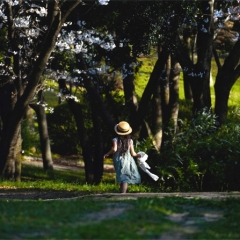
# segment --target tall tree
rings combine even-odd
[[[38,93],[38,103],[32,103],[28,105],[35,111],[37,118],[39,133],[40,139],[41,149],[43,164],[43,168],[46,170],[52,171],[53,169],[53,164],[51,152],[50,140],[48,132],[48,127],[46,114],[44,105],[46,104],[44,100],[43,94],[43,90],[40,90]]]
[[[215,88],[215,94],[216,98],[215,105],[215,112],[218,118],[219,124],[223,124],[226,120],[228,111],[228,102],[231,89],[234,84],[240,76],[240,66],[239,62],[240,58],[240,40],[238,40],[229,54],[225,60],[223,65],[218,64],[218,72],[216,77]]]
[[[201,110],[205,107],[209,109],[211,108],[210,87],[209,83],[210,79],[211,64],[213,44],[213,36],[214,32],[213,25],[213,5],[214,1],[200,1],[199,4],[200,12],[198,16],[197,23],[197,38],[196,45],[197,59],[196,64],[191,60],[187,50],[183,45],[178,35],[176,41],[177,45],[176,50],[176,56],[184,72],[185,72],[184,77],[187,78],[190,84],[193,96],[193,112]]]
[[[214,56],[217,64],[218,70],[214,87],[216,99],[215,104],[215,114],[217,115],[219,124],[223,124],[226,120],[228,112],[228,102],[230,94],[231,89],[237,80],[240,76],[240,66],[239,62],[240,58],[240,42],[239,38],[240,30],[239,18],[240,8],[240,2],[226,3],[219,1],[216,5],[215,15],[216,23],[215,23],[218,27],[218,31],[216,35],[216,39],[214,51]],[[223,65],[220,61],[219,54],[218,52],[222,51],[223,47],[228,53],[224,60]],[[226,43],[228,44],[223,43],[224,39]]]
[[[35,94],[48,60],[55,45],[57,38],[62,26],[71,12],[81,1],[78,0],[68,2],[64,1],[60,2],[56,1],[51,1],[46,4],[46,8],[24,1],[24,4],[20,4],[17,8],[18,12],[17,13],[21,15],[14,16],[14,11],[11,9],[15,8],[14,3],[8,1],[1,5],[5,14],[3,19],[5,24],[9,27],[18,25],[24,29],[26,23],[29,27],[29,19],[31,19],[31,6],[33,6],[33,12],[39,13],[43,16],[47,15],[49,20],[45,22],[47,25],[47,31],[43,38],[39,36],[40,43],[38,46],[38,51],[33,53],[35,54],[30,56],[35,60],[32,65],[28,65],[29,69],[25,73],[26,75],[24,83],[18,82],[22,79],[18,77],[14,84],[24,86],[22,93],[17,93],[16,101],[12,108],[9,112],[8,119],[3,127],[3,130],[1,135],[0,156],[0,172],[6,177],[12,177],[15,171],[14,164],[15,160],[14,155],[14,150],[20,131],[21,123],[26,110],[29,104],[32,100]],[[12,33],[18,34],[22,34],[22,31],[17,32],[12,30]],[[13,40],[17,40],[20,35],[15,35]],[[7,80],[6,84],[10,84],[12,82]],[[22,14],[27,14],[30,16],[22,15]],[[2,102],[0,105],[5,105]]]

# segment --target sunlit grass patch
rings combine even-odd
[[[239,106],[240,104],[240,77],[233,86],[231,90],[228,104],[230,106]]]
[[[135,88],[137,96],[141,97],[144,90],[149,80],[150,76],[155,64],[157,57],[153,54],[152,56],[139,58],[139,62],[140,60],[142,64],[138,71],[135,75]]]
[[[96,185],[94,184],[87,184],[85,180],[85,173],[83,168],[78,171],[56,170],[51,174],[47,171],[42,168],[23,164],[22,169],[22,182],[4,181],[0,181],[0,189],[19,189],[32,190],[36,189],[43,190],[69,191],[78,191],[82,193],[102,193],[106,192],[119,193],[120,191],[119,186],[116,182],[114,172],[104,172],[101,183]],[[151,188],[146,186],[143,184],[137,184],[135,185],[129,185],[128,192],[150,192]]]

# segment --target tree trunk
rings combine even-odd
[[[197,111],[201,110],[206,107],[209,109],[211,108],[210,88],[209,83],[210,85],[210,68],[211,62],[210,58],[204,60],[200,63],[194,64],[194,66],[191,62],[187,61],[184,61],[184,55],[190,60],[189,57],[184,54],[180,54],[178,56],[179,63],[180,61],[181,66],[185,72],[184,75],[185,79],[183,80],[189,82],[191,87],[193,99],[193,107],[192,109],[194,114]],[[181,47],[179,45],[178,47],[178,51],[179,51]]]
[[[93,152],[91,143],[88,137],[88,135],[85,129],[83,116],[82,111],[82,106],[74,101],[73,99],[68,99],[67,103],[68,102],[70,109],[74,116],[76,123],[81,146],[82,148],[82,152],[85,168],[85,178],[87,183],[93,183],[94,181],[93,159]]]
[[[161,146],[162,142],[163,128],[162,118],[161,95],[161,91],[159,83],[154,89],[153,92],[152,104],[153,126],[153,133],[154,145],[156,149],[156,150],[160,151]]]
[[[9,119],[16,103],[17,99],[17,90],[14,84],[10,80],[10,79],[6,77],[2,77],[1,81],[5,81],[3,85],[0,89],[0,106],[1,126],[2,124],[0,135],[1,142],[0,143],[1,148],[3,147],[6,140],[7,130],[7,129],[11,127],[9,124]],[[5,177],[9,179],[14,180],[15,168],[15,160],[14,156],[16,156],[15,150],[16,150],[15,146],[16,144],[15,145],[10,147],[7,151],[8,155],[4,162],[0,158],[0,165],[1,173],[6,176]],[[17,144],[17,140],[20,138],[19,137],[18,133],[20,128],[17,128],[15,133],[16,134],[15,138]]]
[[[22,143],[21,130],[20,128],[19,136],[17,141],[17,145],[16,145],[14,157],[15,161],[15,175],[14,177],[17,182],[20,182],[21,180],[21,164],[22,160],[21,157],[22,147]]]
[[[177,44],[176,53],[177,59],[183,69],[184,73],[184,77],[187,77],[192,89],[193,97],[193,111],[194,113],[205,108],[211,109],[210,84],[211,58],[212,58],[213,44],[213,0],[208,1],[202,1],[201,6],[203,13],[203,18],[199,20],[198,26],[197,39],[197,44],[196,42],[197,50],[197,63],[195,64],[191,60],[186,50],[178,37],[176,42]]]
[[[190,34],[188,30],[185,30],[183,33],[183,43],[185,48],[188,53],[188,55],[192,57],[192,61],[194,64],[194,45],[192,48],[190,40],[191,32]],[[189,101],[193,101],[193,99],[191,87],[187,77],[184,71],[183,73],[183,77],[184,91],[185,99]]]
[[[171,68],[171,59],[170,55],[169,55],[165,64],[164,69],[161,74],[162,75],[158,76],[159,80],[153,91],[153,99],[154,103],[153,112],[154,110],[153,117],[154,122],[153,125],[153,131],[154,137],[155,147],[159,152],[160,150],[164,133],[164,128],[169,118],[169,102],[170,96],[169,87],[169,83]]]
[[[2,169],[3,167],[2,173],[5,178],[11,180],[15,180],[15,173],[16,161],[15,157],[19,155],[16,152],[17,149],[18,151],[18,143],[20,136],[20,132],[21,126],[19,123],[18,128],[15,128],[14,136],[12,140],[15,144],[10,146],[7,150],[7,152],[2,152],[5,153],[7,157],[4,166],[1,165]],[[19,162],[16,163],[19,164]]]
[[[92,108],[93,111],[92,112],[93,128],[94,132],[94,159],[93,163],[94,177],[94,182],[95,184],[99,184],[101,182],[103,174],[103,169],[104,171],[103,164],[103,141],[101,127],[101,122],[99,118],[99,116],[96,110],[97,109]]]
[[[103,172],[103,143],[100,123],[99,118],[100,116],[103,121],[111,130],[112,133],[114,133],[114,127],[116,123],[115,122],[110,115],[104,104],[100,95],[97,88],[95,86],[93,81],[90,76],[91,75],[85,75],[83,76],[84,84],[85,88],[86,88],[91,106],[93,124],[95,136],[95,144],[94,159],[93,163],[94,167],[94,182],[96,183],[100,183],[100,179],[102,178]],[[76,55],[79,66],[79,69],[84,70],[87,72],[87,66],[82,54],[81,53]]]
[[[176,134],[177,128],[177,124],[179,108],[179,84],[180,72],[180,68],[179,63],[174,61],[174,59],[172,59],[171,69],[172,69],[170,76],[170,86],[169,93],[170,91],[169,108],[169,119],[171,119],[173,121],[174,131]]]
[[[48,132],[48,128],[46,115],[44,106],[40,104],[30,104],[29,106],[36,112],[38,125],[39,135],[40,136],[41,150],[43,163],[43,167],[45,170],[49,170],[53,171],[53,164],[51,152],[50,141]]]
[[[17,78],[13,81],[9,78],[5,76],[2,76],[0,105],[0,113],[2,124],[1,128],[0,141],[2,141],[1,146],[3,146],[3,142],[5,142],[5,138],[6,130],[9,126],[8,125],[9,118],[13,110],[18,98],[22,95],[24,87],[22,83],[21,70],[20,66],[21,50],[19,50],[18,45],[15,40],[15,34],[16,30],[14,25],[13,20],[14,15],[12,9],[12,5],[6,2],[5,2],[8,25],[7,32],[8,40],[7,44],[11,51],[7,51],[5,59],[5,63],[7,67],[13,66],[13,70]],[[20,125],[16,131],[16,144],[14,148],[11,147],[12,150],[9,149],[9,156],[5,160],[5,167],[4,162],[0,163],[0,169],[4,168],[3,173],[7,178],[11,179],[21,180],[21,146],[22,142],[21,135],[21,127]],[[12,52],[18,53],[13,55]],[[21,4],[21,2],[18,3]]]
[[[94,179],[93,158],[93,148],[90,140],[86,131],[84,123],[82,106],[76,102],[75,101],[75,100],[71,98],[67,98],[67,102],[72,113],[74,117],[76,123],[79,139],[82,150],[82,152],[85,168],[85,178],[87,183],[94,183]],[[66,84],[66,79],[59,79],[58,82],[59,86],[59,90],[63,95],[67,96],[71,96],[71,90],[69,90]]]
[[[171,55],[169,54],[168,58],[165,64],[164,70],[161,75],[160,78],[161,99],[162,114],[162,118],[163,128],[164,128],[168,125],[170,116],[169,113],[169,106],[170,94],[169,90],[170,84],[171,64]]]
[[[83,76],[84,85],[91,99],[94,99],[96,106],[97,111],[98,109],[98,113],[103,121],[111,130],[114,135],[115,131],[114,133],[114,127],[116,124],[115,120],[113,119],[106,108],[105,104],[104,104],[100,95],[93,82],[90,77],[85,75],[86,76]],[[79,69],[87,71],[88,69],[87,67],[84,59],[82,53],[78,54],[77,53],[76,59],[77,57],[77,62],[79,65]]]
[[[128,112],[129,112],[129,119],[130,125],[134,119],[134,116],[136,113],[138,106],[137,96],[136,95],[134,81],[134,70],[132,65],[131,50],[129,46],[125,46],[122,50],[123,51],[125,51],[125,62],[123,65],[123,70],[122,68],[123,74],[123,83],[124,89],[125,107],[126,107]]]
[[[103,145],[102,130],[100,118],[101,114],[98,108],[98,104],[95,97],[93,93],[97,93],[100,97],[97,87],[96,87],[92,84],[93,85],[88,85],[87,89],[88,95],[88,99],[90,103],[92,115],[92,119],[94,135],[93,143],[94,141],[93,152],[94,152],[93,157],[93,162],[94,182],[95,184],[99,184],[101,182],[103,174]],[[93,80],[89,80],[87,81],[91,81]],[[103,104],[103,103],[104,102],[100,103]]]
[[[148,110],[148,105],[152,96],[154,90],[158,84],[159,79],[162,73],[165,64],[169,54],[164,48],[159,54],[158,60],[156,62],[153,70],[150,76],[150,78],[144,91],[140,102],[138,110],[135,116],[135,119],[132,124],[133,126],[133,136],[134,140],[139,138],[140,131],[145,117]]]
[[[161,108],[162,121],[161,128],[159,132],[155,132],[155,134],[159,135],[160,138],[158,140],[155,136],[155,140],[158,145],[158,150],[160,151],[161,146],[163,142],[167,139],[168,135],[169,135],[166,130],[171,122],[172,120],[173,125],[170,126],[174,128],[174,133],[176,133],[178,116],[179,104],[179,82],[180,70],[179,65],[176,61],[173,56],[169,55],[168,59],[166,63],[165,70],[162,76],[161,77],[162,81],[160,83],[160,93],[161,99],[160,101],[161,103],[157,111],[160,112],[159,108]]]
[[[105,109],[105,107],[103,101],[99,102],[98,99],[101,100],[98,90],[94,85],[90,79],[85,79],[85,84],[88,94],[88,99],[90,103],[92,114],[92,120],[94,133],[94,137],[93,142],[94,140],[94,146],[93,150],[94,154],[93,163],[94,178],[94,182],[95,184],[99,184],[101,182],[103,174],[103,142],[102,133],[101,128],[102,130],[100,118],[102,113],[99,110],[99,104],[102,105],[101,109]],[[107,114],[109,113],[105,110]]]
[[[232,87],[240,75],[240,66],[239,62],[240,56],[240,40],[238,40],[230,52],[228,56],[225,60],[223,66],[219,66],[217,75],[215,83],[215,97],[216,95],[215,104],[215,114],[217,115],[218,119],[220,125],[224,123],[226,119],[228,111],[228,101],[230,92]]]

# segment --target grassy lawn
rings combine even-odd
[[[1,239],[240,239],[240,229],[237,227],[240,222],[239,200],[231,199],[220,201],[193,199],[187,199],[175,197],[155,198],[139,198],[136,200],[127,199],[117,200],[100,200],[90,196],[72,200],[34,201],[0,200],[0,223]]]
[[[0,199],[0,223],[1,239],[240,239],[240,229],[237,227],[240,223],[240,199],[228,198],[224,200],[207,200],[196,198],[168,197],[160,198],[155,197],[134,199],[126,198],[117,199],[111,198],[99,198],[94,193],[114,193],[118,192],[118,187],[115,183],[115,173],[104,173],[103,181],[100,186],[88,185],[84,183],[84,170],[72,171],[55,170],[54,177],[45,172],[42,168],[33,166],[23,165],[22,177],[23,181],[19,183],[13,182],[0,182],[0,189],[4,191],[11,190],[39,191],[43,190],[54,191],[71,191],[80,193],[77,198],[52,200],[44,200],[40,198],[36,200],[20,200]],[[140,185],[136,186],[130,187],[129,192],[144,192],[152,190]]]
[[[9,181],[0,181],[0,189],[12,189],[31,190],[35,189],[40,190],[68,191],[77,191],[81,193],[81,194],[98,193],[108,192],[117,193],[119,192],[119,186],[115,182],[115,173],[104,172],[101,184],[97,185],[86,184],[85,179],[85,173],[83,169],[79,169],[78,171],[54,170],[54,173],[50,173],[46,171],[39,167],[22,164],[22,178],[21,182]],[[153,189],[144,185],[143,183],[138,185],[129,185],[129,192],[149,192],[153,191]]]

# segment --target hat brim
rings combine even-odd
[[[131,133],[132,132],[132,128],[130,126],[127,132],[119,132],[118,129],[118,125],[119,124],[115,125],[114,129],[117,134],[120,135],[127,135]]]

